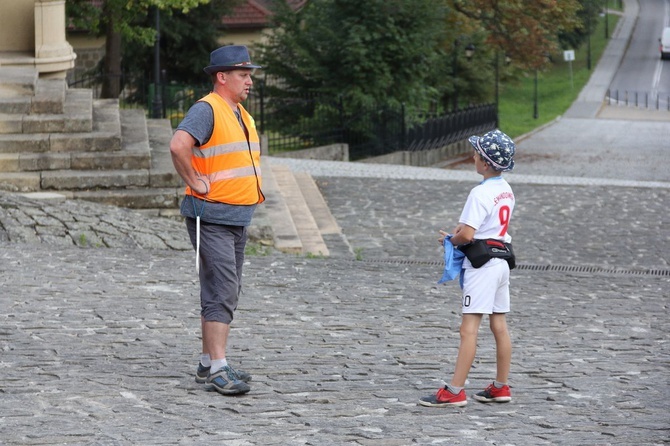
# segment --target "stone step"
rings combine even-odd
[[[275,176],[276,182],[288,208],[302,245],[301,253],[305,255],[330,256],[330,254],[315,220],[296,180],[294,175],[287,166],[277,164],[272,166],[272,174]]]
[[[273,246],[277,249],[283,252],[299,254],[303,252],[303,245],[285,199],[281,192],[273,171],[273,167],[265,157],[261,157],[262,183],[262,189],[266,199],[264,203],[260,205],[260,214],[266,218],[271,229],[272,235]]]
[[[66,95],[68,91],[67,82],[63,79],[38,79],[36,85],[34,98],[32,96],[30,111],[31,114],[63,114],[65,109]]]
[[[179,202],[183,194],[183,187],[177,188],[152,188],[97,190],[89,191],[75,191],[71,193],[71,197],[73,198],[122,207],[137,209],[154,210],[173,210],[172,214],[178,213],[178,208]],[[158,215],[158,211],[154,212]]]
[[[71,124],[61,123],[65,126],[59,129],[55,123],[51,132],[41,131],[34,127],[29,128],[30,132],[26,132],[23,128],[25,118],[32,120],[32,115],[22,118],[22,133],[12,133],[6,134],[0,131],[0,153],[55,152],[107,152],[121,150],[121,134],[120,111],[117,99],[91,100],[91,90],[81,89],[75,89],[68,92],[68,100],[65,105],[65,112],[70,116]]]
[[[173,133],[170,121],[166,119],[148,119],[146,125],[151,155],[150,182],[151,187],[159,188],[168,187],[184,187],[184,183],[174,168],[170,152],[170,143]]]
[[[42,190],[66,190],[77,191],[95,189],[111,189],[141,187],[149,187],[149,171],[146,169],[134,169],[132,170],[64,170],[42,171],[40,186]]]
[[[49,133],[27,134],[0,134],[0,153],[4,153],[31,152],[35,153],[52,152],[84,152],[89,151],[93,152],[112,151],[117,151],[121,149],[120,140],[120,136],[118,132],[88,132],[84,133]]]
[[[20,67],[2,66],[0,69],[0,97],[6,98],[7,97],[30,96],[34,95],[38,77],[38,73],[34,68],[26,67]]]
[[[58,114],[47,114],[43,113],[26,115],[22,116],[22,126],[20,130],[11,133],[76,133],[91,132],[93,129],[92,121],[93,117],[92,112],[92,92],[88,90],[77,89],[68,91],[65,98],[65,102],[62,104],[63,112]],[[18,115],[9,115],[10,119]],[[0,123],[3,122],[3,117],[0,117]],[[0,124],[0,132],[3,128]]]
[[[113,170],[142,168],[147,170],[151,162],[149,152],[136,152],[115,151],[117,152],[81,153],[0,153],[0,171],[7,172],[22,172],[56,170]]]

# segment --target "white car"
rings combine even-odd
[[[662,36],[659,40],[660,43],[659,48],[662,59],[670,58],[670,27],[665,27],[663,30]]]

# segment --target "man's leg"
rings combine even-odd
[[[210,355],[211,360],[224,359],[226,356],[226,348],[228,336],[230,329],[230,325],[214,321],[206,321],[201,316],[202,338],[203,353]]]

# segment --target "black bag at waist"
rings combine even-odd
[[[510,270],[515,268],[515,257],[512,245],[511,243],[505,243],[499,240],[493,239],[480,239],[464,245],[459,245],[458,249],[464,253],[474,268],[479,268],[488,262],[492,258],[501,258],[507,260]]]

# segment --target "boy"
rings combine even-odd
[[[466,257],[463,261],[463,281],[462,320],[460,331],[461,338],[455,370],[451,382],[438,390],[436,394],[421,398],[419,404],[432,407],[463,406],[468,403],[464,389],[465,383],[476,354],[477,336],[483,314],[489,314],[490,327],[496,341],[496,363],[497,369],[495,381],[484,390],[473,396],[480,402],[511,402],[510,388],[507,383],[511,360],[511,342],[506,323],[506,313],[510,311],[509,282],[510,272],[508,262],[501,258],[492,258],[481,267],[475,268]],[[502,172],[512,170],[514,163],[515,144],[506,134],[496,129],[480,137],[474,136],[468,138],[475,150],[474,157],[476,172],[483,176],[483,181],[470,192],[453,235],[449,240],[455,247],[466,244],[474,240],[494,239],[507,243],[511,241],[508,229],[515,203],[513,192],[509,185],[502,177]],[[440,231],[440,244],[448,235],[445,231]]]

